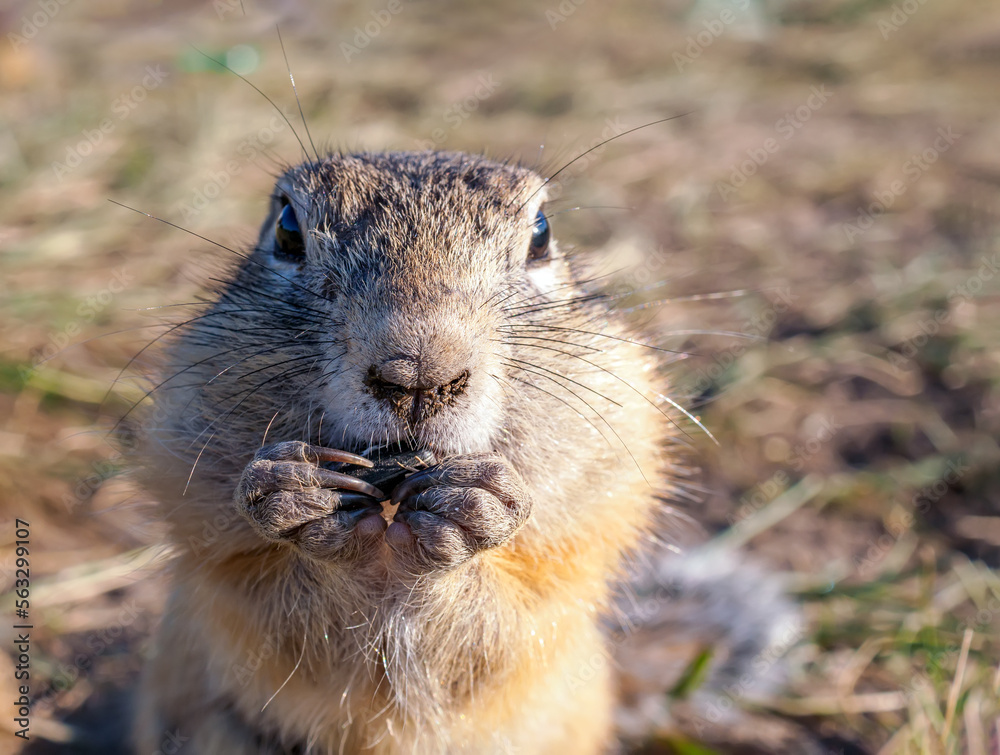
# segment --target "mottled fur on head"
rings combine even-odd
[[[287,325],[288,337],[316,342],[314,352],[328,367],[316,390],[316,401],[325,405],[324,433],[331,442],[354,448],[408,439],[447,453],[487,451],[504,421],[503,354],[496,333],[504,318],[503,302],[517,296],[528,297],[568,280],[564,263],[553,254],[535,263],[525,261],[535,219],[544,198],[543,181],[530,170],[464,154],[426,152],[337,155],[292,168],[279,178],[257,247],[224,298],[238,304],[251,299],[259,305],[261,290],[274,300],[271,317],[276,325]],[[448,409],[415,426],[371,392],[365,378],[385,370],[393,382],[432,389],[468,375]],[[275,222],[286,204],[293,208],[306,243],[304,260],[284,260],[275,255]]]
[[[613,470],[617,484],[647,483],[659,470],[641,459],[657,457],[670,431],[632,432],[637,416],[658,426],[667,421],[654,403],[656,353],[627,343],[628,329],[598,297],[578,282],[554,240],[539,260],[528,256],[535,224],[545,200],[545,180],[528,168],[467,154],[443,152],[335,154],[290,168],[277,180],[256,245],[218,286],[216,300],[172,335],[159,384],[152,393],[157,417],[146,423],[147,438],[160,448],[153,474],[169,487],[163,494],[181,495],[176,482],[187,480],[189,500],[203,483],[223,489],[263,444],[295,439],[351,451],[408,441],[446,455],[501,451],[535,484],[566,492],[547,506],[557,519],[576,496]],[[304,244],[304,256],[281,256],[275,225],[286,206],[293,210]],[[385,401],[387,383],[398,392],[425,390],[422,401],[442,404],[420,416],[410,403]],[[539,528],[547,521],[545,511],[535,511]]]

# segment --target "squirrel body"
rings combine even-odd
[[[601,621],[626,555],[641,545],[673,484],[669,464],[677,430],[665,414],[655,352],[630,342],[628,328],[579,281],[549,235],[543,178],[526,168],[454,152],[334,154],[293,167],[278,180],[258,242],[233,268],[206,309],[174,332],[137,446],[138,476],[170,527],[172,593],[140,693],[134,739],[139,752],[156,752],[170,736],[186,738],[185,752],[217,755],[261,753],[598,753],[611,741],[613,694]],[[329,462],[361,464],[401,446],[430,450],[436,462],[407,476],[394,490],[376,490]]]

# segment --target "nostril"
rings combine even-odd
[[[392,360],[379,367],[373,365],[369,367],[364,382],[366,388],[373,396],[390,404],[397,415],[412,422],[416,422],[429,418],[451,403],[466,390],[470,377],[470,371],[464,370],[451,380],[435,387],[423,387],[418,380],[418,376],[399,369],[394,363],[405,360]]]
[[[455,378],[447,383],[433,390],[433,392],[442,396],[456,396],[461,394],[465,390],[469,380],[470,374],[468,370],[465,370]]]
[[[399,398],[408,394],[410,389],[406,386],[400,384],[388,379],[374,364],[368,368],[366,376],[363,381],[367,389],[378,398],[385,399],[392,399]]]
[[[424,420],[436,414],[441,410],[453,403],[456,398],[465,392],[470,376],[470,371],[466,370],[448,382],[433,388],[419,390],[415,392],[414,400],[411,412],[413,422]]]

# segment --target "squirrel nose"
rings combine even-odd
[[[389,404],[396,415],[412,424],[416,424],[433,416],[450,404],[465,391],[470,375],[469,370],[464,370],[447,381],[432,380],[429,385],[420,373],[417,363],[408,359],[393,359],[378,365],[371,365],[368,369],[364,382],[367,390],[376,398]]]

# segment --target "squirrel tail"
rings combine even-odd
[[[624,740],[643,740],[651,734],[676,731],[715,732],[745,725],[747,716],[740,710],[743,703],[763,698],[781,688],[788,668],[785,654],[803,638],[804,622],[800,609],[786,594],[782,578],[749,561],[740,551],[712,542],[679,555],[662,548],[633,571],[617,605],[617,620],[609,632],[622,695],[617,724]]]

